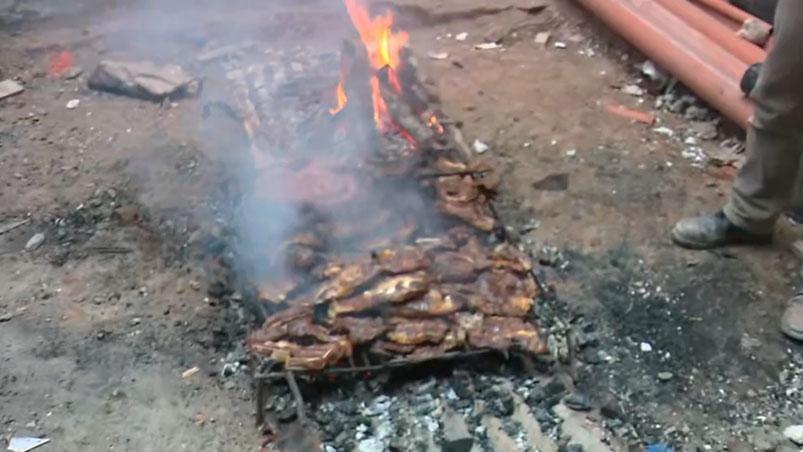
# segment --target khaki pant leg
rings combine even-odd
[[[794,194],[803,151],[803,0],[780,0],[776,13],[775,28],[775,43],[765,62],[755,88],[751,94],[755,106],[751,129],[748,133],[747,148],[747,160],[734,181],[731,198],[724,210],[727,217],[738,226],[757,232],[770,232],[778,216],[790,203]]]

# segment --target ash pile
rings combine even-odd
[[[445,433],[442,416],[461,420],[460,435],[470,444],[487,437],[472,398],[475,393],[508,417],[515,411],[511,388],[535,388],[536,380],[511,384],[512,375],[494,381],[494,373],[514,367],[531,370],[548,352],[547,341],[535,318],[536,302],[541,291],[529,257],[508,241],[492,205],[499,179],[490,165],[473,159],[456,124],[438,109],[438,100],[421,81],[406,33],[394,30],[392,13],[373,15],[363,4],[350,0],[345,3],[361,42],[344,41],[336,73],[289,78],[229,66],[227,77],[236,87],[231,101],[249,139],[250,161],[233,213],[232,230],[209,261],[222,295],[232,294],[260,320],[245,340],[256,388],[257,422],[265,426],[268,446],[281,450],[410,450],[408,441],[430,444]],[[457,377],[460,369],[470,375],[478,366],[491,372],[483,378]],[[454,386],[442,379],[421,382],[435,374],[463,384]]]

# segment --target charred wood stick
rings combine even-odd
[[[268,390],[267,388],[268,384],[265,380],[257,379],[255,383],[256,385],[255,389],[256,419],[256,425],[261,426],[265,421],[265,405],[267,401],[267,396]]]
[[[284,374],[291,392],[295,400],[296,404],[296,410],[298,419],[303,423],[307,423],[307,418],[304,406],[304,401],[300,391],[296,380],[293,371],[286,371]]]
[[[378,71],[377,76],[380,83],[382,97],[392,118],[397,124],[411,135],[419,147],[424,147],[434,138],[434,134],[430,127],[421,120],[419,116],[415,114],[410,105],[405,102],[403,98],[394,91],[389,79],[388,66]]]

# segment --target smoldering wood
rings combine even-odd
[[[380,84],[382,97],[387,107],[389,114],[398,125],[411,135],[419,148],[426,148],[434,137],[434,133],[428,125],[422,122],[421,118],[414,112],[410,106],[400,95],[396,94],[390,83],[389,78],[388,68],[384,68],[377,73]]]

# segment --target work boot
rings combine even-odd
[[[772,240],[772,234],[758,234],[739,227],[734,224],[720,211],[716,214],[683,219],[676,224],[672,232],[672,239],[679,246],[691,249],[708,249],[731,245],[769,245]]]
[[[781,331],[787,336],[798,341],[803,341],[803,294],[798,294],[790,299],[789,304],[782,317],[781,324]]]

